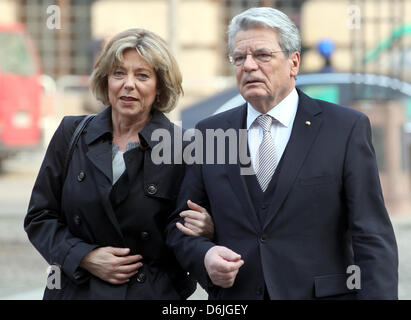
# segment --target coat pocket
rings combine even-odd
[[[316,276],[314,279],[315,297],[319,298],[330,297],[339,295],[352,294],[356,293],[356,290],[349,289],[347,286],[347,274],[331,274],[333,275]]]

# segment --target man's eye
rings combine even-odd
[[[255,54],[255,57],[258,59],[266,59],[271,57],[271,54],[267,53],[259,53]]]
[[[241,62],[245,60],[245,56],[243,55],[239,56],[234,56],[233,59],[235,63]]]

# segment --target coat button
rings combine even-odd
[[[260,296],[261,295],[263,294],[263,290],[262,287],[257,287],[256,292],[256,294]]]
[[[147,188],[147,192],[151,195],[153,195],[157,193],[157,189],[156,185],[152,184],[150,184]]]
[[[260,241],[261,243],[265,243],[267,240],[267,235],[266,234],[262,234],[260,237]]]
[[[139,272],[137,275],[136,280],[137,278],[137,282],[142,283],[144,283],[146,279],[146,274],[143,272]]]
[[[73,219],[75,224],[78,225],[82,224],[81,223],[81,219],[79,215],[74,215]]]
[[[73,276],[75,280],[79,280],[82,276],[82,273],[81,272],[77,270],[77,271],[74,272]]]
[[[141,238],[142,240],[146,240],[150,239],[150,233],[146,231],[142,231],[144,232],[141,232]]]
[[[77,177],[77,180],[80,182],[84,180],[86,175],[85,175],[84,171],[80,171]]]

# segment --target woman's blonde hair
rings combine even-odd
[[[113,37],[105,46],[100,56],[96,62],[90,78],[90,88],[95,97],[105,105],[109,105],[108,90],[108,75],[122,63],[124,51],[128,49],[135,49],[146,62],[155,70],[157,78],[157,87],[159,90],[159,95],[153,104],[153,108],[157,109],[162,112],[169,112],[175,108],[179,98],[183,94],[182,83],[182,76],[177,63],[166,43],[162,38],[150,31],[138,28],[125,30]]]

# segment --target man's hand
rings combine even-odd
[[[187,203],[188,207],[192,210],[186,210],[181,212],[180,216],[184,218],[184,225],[178,222],[176,224],[177,228],[185,234],[192,236],[202,236],[206,237],[211,240],[214,236],[214,225],[211,217],[205,208],[202,207],[188,199]]]
[[[231,287],[234,283],[237,274],[239,269],[244,263],[240,255],[229,249],[225,247],[221,246],[214,246],[208,250],[205,256],[204,261],[205,267],[211,280],[213,284],[225,288]]]
[[[99,278],[112,284],[123,284],[129,281],[129,278],[136,274],[138,270],[142,265],[142,263],[137,261],[143,259],[141,255],[128,256],[130,249],[126,248],[102,247],[94,250],[85,255],[82,260],[80,266]]]

